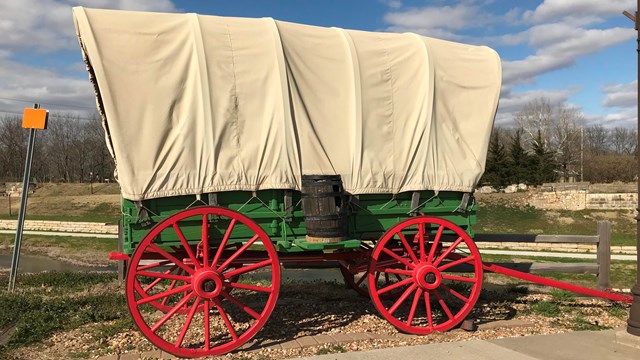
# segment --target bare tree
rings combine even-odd
[[[577,109],[564,106],[553,106],[548,99],[538,98],[529,103],[515,116],[515,120],[524,133],[524,138],[530,152],[535,147],[549,151],[553,154],[555,162],[558,164],[561,175],[567,181],[570,176],[579,174],[578,167],[580,159],[580,130],[584,122],[583,116]]]
[[[526,142],[531,143],[537,141],[536,139],[542,139],[543,144],[537,144],[544,148],[549,148],[551,137],[551,130],[553,122],[553,110],[549,99],[545,98],[539,98],[530,102],[524,106],[523,110],[518,113],[514,118],[519,127],[524,133],[524,138]],[[538,137],[538,133],[540,133],[540,137]]]
[[[607,153],[609,146],[609,130],[605,128],[601,125],[592,125],[592,126],[585,128],[585,140],[585,148],[586,152],[590,155],[603,155]]]
[[[628,155],[636,153],[637,143],[637,134],[636,130],[618,127],[613,129],[611,133],[610,140],[613,151],[617,154],[624,154]]]

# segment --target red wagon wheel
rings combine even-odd
[[[433,331],[446,331],[457,325],[469,314],[476,302],[482,286],[482,264],[480,255],[473,241],[466,232],[456,225],[443,219],[432,217],[415,217],[399,223],[385,233],[378,242],[373,252],[369,269],[368,280],[371,297],[380,314],[401,331],[417,334],[427,334]],[[381,285],[376,279],[376,272],[392,275],[398,275],[399,279],[390,285]],[[384,296],[400,288],[405,290],[389,299]]]
[[[280,285],[280,270],[278,256],[268,236],[259,226],[247,217],[232,210],[215,207],[198,207],[185,210],[173,215],[154,226],[140,243],[131,258],[126,290],[128,306],[136,325],[151,342],[163,350],[181,357],[197,357],[224,354],[242,345],[254,336],[266,322],[276,303]],[[237,283],[238,276],[252,276],[270,270],[271,278],[250,283]],[[187,241],[188,230],[193,232],[194,224],[199,228],[197,239],[201,244],[201,251]],[[248,239],[239,245],[232,233],[239,234]],[[161,242],[173,238],[179,239],[168,247]],[[215,221],[216,227],[210,227]]]

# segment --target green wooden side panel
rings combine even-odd
[[[476,221],[476,205],[472,196],[465,208],[461,208],[462,192],[440,192],[436,194],[432,191],[421,191],[418,209],[411,209],[412,192],[401,193],[394,196],[390,194],[369,194],[351,198],[349,217],[349,239],[345,242],[324,244],[306,242],[305,237],[306,233],[300,193],[292,191],[292,210],[288,213],[285,208],[285,190],[263,190],[255,193],[249,192],[225,192],[217,193],[217,205],[240,212],[250,218],[264,230],[281,252],[327,251],[345,248],[358,248],[362,240],[374,240],[396,224],[416,213],[444,218],[460,226],[473,236],[471,227]],[[123,199],[122,206],[125,253],[131,253],[146,234],[156,223],[188,207],[207,205],[206,203],[191,196],[168,197],[143,201],[141,212],[134,202]],[[200,241],[202,218],[183,219],[178,225],[190,243],[196,244]],[[209,237],[213,243],[221,240],[229,225],[229,219],[212,218],[208,219],[210,224]],[[177,246],[181,243],[173,229],[167,229],[161,233],[156,241],[166,246]],[[244,226],[236,225],[231,233],[230,242],[243,242],[254,235]],[[204,195],[201,200],[206,201],[208,197]]]

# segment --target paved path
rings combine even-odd
[[[640,356],[640,337],[629,335],[622,329],[600,331],[583,331],[560,334],[542,335],[486,340],[473,340],[379,349],[360,352],[334,353],[325,355],[297,358],[309,360],[376,360],[399,359],[407,360],[442,359],[489,360],[503,359],[516,360],[625,360],[638,360]],[[293,349],[321,345],[341,344],[368,339],[388,339],[416,336],[403,334],[379,335],[371,333],[356,333],[354,334],[340,334],[307,336],[279,344],[262,346],[266,348]],[[153,351],[122,353],[124,354],[102,356],[97,360],[163,359],[175,359],[172,355],[158,350]],[[246,351],[252,351],[256,348],[249,346]],[[242,357],[243,351],[234,354]],[[509,326],[508,321],[502,323],[503,326]]]
[[[634,337],[619,329],[617,330],[573,332],[569,333],[521,337],[490,340],[473,340],[460,342],[432,344],[358,352],[333,354],[310,357],[304,357],[299,359],[328,360],[354,360],[358,359],[375,360],[397,359],[410,360],[437,359],[494,360],[501,359],[520,360],[640,360],[640,337]]]

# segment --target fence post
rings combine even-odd
[[[611,223],[608,221],[597,221],[597,229],[599,240],[597,247],[597,254],[598,272],[596,285],[597,289],[602,290],[610,288],[610,278],[611,256]]]

